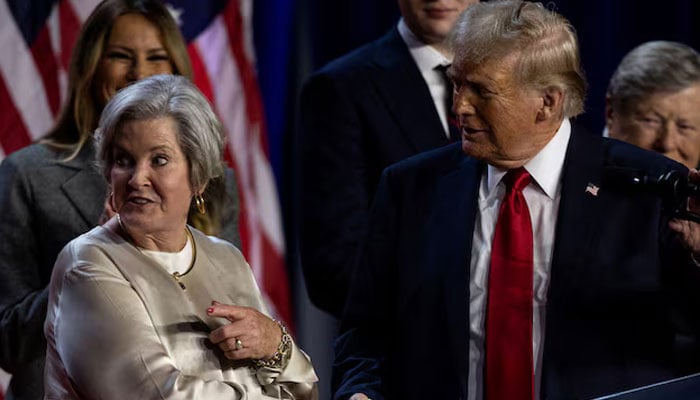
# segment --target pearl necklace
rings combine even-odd
[[[181,279],[191,271],[194,265],[196,260],[197,252],[196,246],[192,235],[189,229],[185,226],[185,232],[189,239],[191,245],[192,251],[192,259],[189,266],[185,272],[181,274],[177,271],[172,273],[171,275],[178,284],[182,290],[186,290],[186,286]],[[144,254],[139,246],[137,246],[133,238],[128,231],[122,221],[119,213],[116,214],[118,223],[121,229],[127,237],[127,240],[143,254]]]

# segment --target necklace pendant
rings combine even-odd
[[[181,282],[180,278],[181,276],[179,272],[175,272],[173,273],[172,274],[173,278],[174,278],[180,287],[183,291],[186,290],[186,287],[183,282]]]

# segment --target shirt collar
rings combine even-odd
[[[542,189],[547,196],[551,198],[555,197],[561,183],[560,182],[566,152],[571,134],[571,125],[569,119],[564,119],[556,134],[552,138],[539,153],[524,165],[525,169],[529,172],[532,178]],[[493,193],[495,188],[506,173],[508,171],[488,164],[487,171],[487,190],[489,194]]]
[[[407,26],[403,18],[400,18],[398,25],[398,30],[400,35],[407,46],[412,57],[416,63],[421,73],[434,70],[438,66],[451,64],[451,60],[447,58],[433,47],[422,42]]]

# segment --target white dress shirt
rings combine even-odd
[[[535,382],[535,399],[539,398],[546,305],[546,296],[549,283],[552,256],[555,240],[555,231],[561,192],[561,177],[566,151],[571,133],[571,124],[566,118],[551,141],[532,159],[523,166],[531,175],[532,181],[523,191],[529,208],[533,231],[533,351]],[[488,290],[488,277],[492,243],[500,207],[505,194],[505,185],[500,182],[507,171],[489,165],[482,176],[479,189],[478,200],[479,211],[476,216],[474,229],[470,271],[469,334],[469,383],[468,400],[483,400],[484,378],[485,319]]]
[[[445,66],[450,65],[452,60],[448,58],[431,46],[424,43],[414,34],[409,30],[402,17],[398,24],[398,30],[400,35],[407,46],[411,55],[418,67],[428,87],[434,103],[447,137],[451,137],[448,126],[446,104],[447,97],[453,94],[449,93],[441,73],[434,69],[439,66]]]

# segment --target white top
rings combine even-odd
[[[178,252],[168,252],[149,250],[139,247],[138,248],[141,252],[150,258],[172,275],[176,272],[181,275],[187,272],[192,262],[193,253],[192,248],[192,243],[188,234],[187,236],[187,240],[183,249]]]
[[[569,120],[565,119],[556,134],[544,148],[523,167],[531,174],[532,181],[523,191],[530,213],[533,231],[533,265],[534,269],[533,286],[533,346],[535,381],[535,399],[539,399],[539,392],[541,377],[542,348],[544,333],[547,289],[549,285],[552,255],[555,241],[555,230],[561,194],[561,177],[566,151],[571,133],[571,126]],[[488,275],[492,243],[501,203],[505,194],[505,185],[500,183],[507,171],[489,165],[482,177],[479,190],[478,201],[479,211],[476,216],[473,236],[472,255],[470,271],[469,336],[469,400],[483,400],[483,376],[485,338],[484,329],[488,289]]]
[[[414,34],[410,30],[401,17],[398,26],[398,30],[400,35],[407,46],[412,57],[416,63],[420,72],[428,87],[446,135],[449,139],[450,134],[448,126],[446,104],[447,96],[453,95],[448,91],[441,73],[434,69],[438,66],[446,66],[451,64],[452,60],[448,58],[431,46],[424,43]]]

